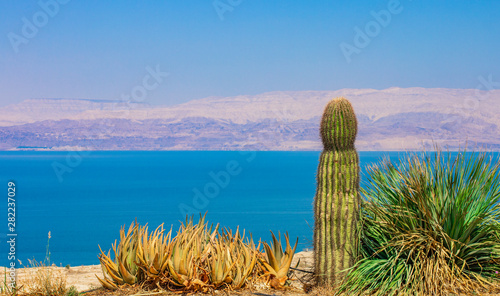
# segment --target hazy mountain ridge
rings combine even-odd
[[[386,150],[417,149],[435,142],[452,147],[463,146],[465,140],[495,149],[500,149],[500,120],[497,115],[500,111],[500,89],[486,92],[457,89],[391,88],[384,90],[362,89],[346,89],[335,91],[321,91],[271,92],[253,96],[213,97],[196,100],[170,107],[152,106],[145,104],[131,104],[106,101],[51,99],[25,101],[19,104],[0,108],[0,140],[0,149],[6,150],[27,147],[45,147],[53,149],[130,150],[233,150],[244,149],[267,150],[321,150],[321,145],[318,133],[319,122],[324,106],[332,97],[345,96],[352,102],[359,121],[359,132],[356,144],[359,150]]]
[[[35,122],[45,120],[53,120],[70,119],[89,110],[100,111],[114,111],[134,109],[141,109],[150,108],[149,104],[133,103],[128,104],[107,100],[75,99],[66,99],[56,98],[54,99],[29,99],[17,104],[9,105],[4,107],[0,107],[0,126],[9,126]]]

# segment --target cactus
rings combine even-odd
[[[324,148],[321,154],[317,175],[317,186],[314,204],[315,225],[314,236],[314,252],[316,281],[318,285],[336,286],[345,275],[345,270],[353,266],[356,255],[357,230],[360,200],[359,193],[359,158],[354,146],[355,139],[357,132],[357,121],[351,103],[341,96],[329,102],[325,109],[321,123],[320,131]]]

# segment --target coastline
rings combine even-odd
[[[17,282],[22,285],[25,280],[26,280],[27,276],[32,275],[41,268],[48,268],[55,274],[60,275],[66,278],[66,284],[67,288],[74,286],[80,293],[93,290],[102,287],[95,275],[102,276],[101,264],[91,265],[72,266],[68,268],[55,266],[45,267],[35,267],[31,268],[27,267],[16,269],[17,275]],[[292,262],[292,267],[297,266],[298,269],[309,270],[312,266],[313,255],[312,251],[304,251],[302,252],[296,253]],[[300,289],[301,287],[300,281],[295,280],[293,286],[296,288]],[[4,267],[0,267],[0,277],[4,278]],[[304,277],[303,273],[298,272],[295,277]]]
[[[56,276],[61,276],[66,279],[66,286],[68,287],[74,286],[80,293],[102,287],[95,275],[102,275],[101,265],[97,265],[86,265],[70,267],[69,268],[56,266],[44,267],[31,267],[16,268],[17,285],[22,285],[27,279],[27,277],[35,275],[37,271],[43,268],[48,269]],[[4,279],[4,274],[5,270],[4,267],[0,267],[0,277]]]

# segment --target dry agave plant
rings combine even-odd
[[[277,289],[283,288],[288,279],[288,274],[290,267],[298,242],[298,238],[292,250],[287,232],[284,236],[286,241],[285,253],[283,251],[280,234],[278,235],[279,239],[271,232],[273,241],[270,246],[265,242],[263,243],[267,260],[260,260],[260,263],[265,271],[265,276],[267,277],[271,287]]]
[[[212,241],[212,246],[209,263],[211,283],[216,287],[224,285],[232,289],[238,289],[244,286],[254,270],[257,260],[257,256],[260,245],[256,248],[251,237],[244,242],[245,234],[240,235],[238,228],[233,236],[230,229],[223,229],[216,239]]]
[[[210,290],[223,288],[236,289],[243,287],[251,275],[257,260],[258,249],[250,238],[244,243],[244,234],[240,235],[238,229],[234,235],[230,230],[225,229],[219,230],[219,225],[208,227],[202,217],[196,226],[190,221],[182,226],[172,244],[172,251],[168,266],[170,275],[167,279],[176,287],[170,290],[185,291],[197,291],[206,292]]]
[[[152,281],[156,286],[159,282],[161,277],[165,272],[168,266],[168,261],[170,253],[171,239],[171,229],[166,235],[162,224],[154,230],[155,231],[148,235],[148,228],[147,226],[139,228],[138,243],[136,254],[136,263],[140,270],[141,271],[139,275],[140,280],[145,280]]]
[[[247,285],[249,281],[263,276],[267,279],[280,279],[284,284],[296,246],[292,250],[286,234],[287,247],[284,254],[281,245],[273,234],[273,242],[270,247],[265,244],[268,261],[260,260],[264,267],[257,268],[257,264],[260,254],[260,244],[256,247],[251,237],[245,239],[245,233],[240,233],[238,228],[234,233],[228,229],[210,225],[204,221],[206,216],[202,216],[197,224],[193,224],[193,219],[188,219],[180,227],[175,237],[172,237],[172,231],[165,232],[162,224],[153,232],[149,234],[147,226],[140,227],[137,223],[131,225],[126,233],[124,226],[120,232],[120,244],[114,243],[112,247],[115,259],[111,259],[109,251],[107,255],[102,251],[99,257],[103,271],[103,278],[98,278],[102,285],[106,288],[114,290],[125,284],[132,285],[138,283],[142,285],[180,293],[189,292],[208,292],[219,289],[239,289]],[[266,273],[258,274],[259,270]]]
[[[125,233],[125,227],[122,227],[120,231],[120,242],[117,246],[116,240],[112,247],[115,256],[115,260],[112,260],[110,254],[110,250],[106,255],[99,246],[101,253],[99,257],[103,273],[103,279],[96,276],[104,287],[115,291],[119,285],[126,284],[134,285],[137,281],[136,273],[138,268],[135,262],[138,242],[138,230],[139,226],[136,222],[131,224],[126,234]]]
[[[170,276],[166,279],[174,286],[173,290],[190,291],[206,291],[209,289],[208,276],[206,271],[201,264],[205,259],[211,237],[215,236],[217,232],[217,227],[212,233],[212,227],[209,229],[203,216],[197,225],[193,225],[192,219],[183,224],[173,241],[167,265]]]

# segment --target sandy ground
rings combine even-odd
[[[70,267],[69,269],[63,268],[66,269],[67,282],[67,286],[74,286],[79,292],[90,290],[101,287],[101,283],[97,280],[96,275],[100,276],[102,279],[102,271],[100,265],[89,265],[91,266]]]
[[[53,266],[49,267],[44,267],[45,269],[49,269],[54,277],[59,277],[66,278],[66,287],[74,286],[79,291],[85,291],[97,288],[101,286],[95,275],[96,274],[100,276],[102,275],[102,271],[100,265],[91,265],[87,266],[69,267],[71,268]],[[40,268],[20,268],[16,269],[18,285],[23,285],[31,276],[31,278],[36,276],[37,272]],[[1,268],[0,277],[4,280],[4,268]]]
[[[149,293],[142,291],[137,288],[126,288],[113,292],[102,288],[95,275],[102,276],[102,271],[100,265],[91,265],[87,266],[78,266],[69,268],[52,266],[50,269],[54,275],[60,275],[66,279],[66,287],[74,286],[79,292],[85,292],[84,296],[122,296],[127,295],[131,296],[160,295],[181,295],[167,292],[157,292]],[[295,254],[292,266],[297,268],[293,271],[292,280],[292,287],[283,291],[274,290],[267,288],[264,284],[260,284],[249,289],[238,291],[215,291],[213,295],[227,295],[231,296],[235,295],[246,296],[256,295],[265,296],[275,296],[279,295],[298,296],[320,296],[333,295],[332,291],[322,290],[317,290],[307,294],[304,291],[304,283],[307,284],[310,279],[310,275],[307,271],[311,271],[313,264],[313,256],[312,252],[300,252]],[[21,283],[37,272],[37,268],[22,268],[17,270],[18,283]],[[4,280],[4,268],[0,266],[0,279]],[[500,295],[498,294],[484,294],[480,293],[479,295]],[[298,270],[306,271],[302,272]]]
[[[95,275],[102,277],[102,271],[100,265],[87,265],[89,266],[59,267],[54,266],[48,267],[52,271],[54,275],[60,275],[66,278],[66,283],[67,287],[73,286],[80,292],[95,290],[101,286]],[[312,252],[301,252],[296,254],[295,254],[292,266],[302,270],[309,270],[312,265]],[[307,274],[296,270],[292,281],[295,293],[289,290],[287,294],[301,295],[302,285],[301,280],[307,276]],[[36,273],[37,268],[19,268],[21,269],[16,269],[18,282],[22,284],[28,278]],[[273,292],[270,294],[263,293],[254,295],[280,295],[284,292],[279,292],[279,294],[275,294]],[[4,268],[0,268],[0,278],[4,279]]]

